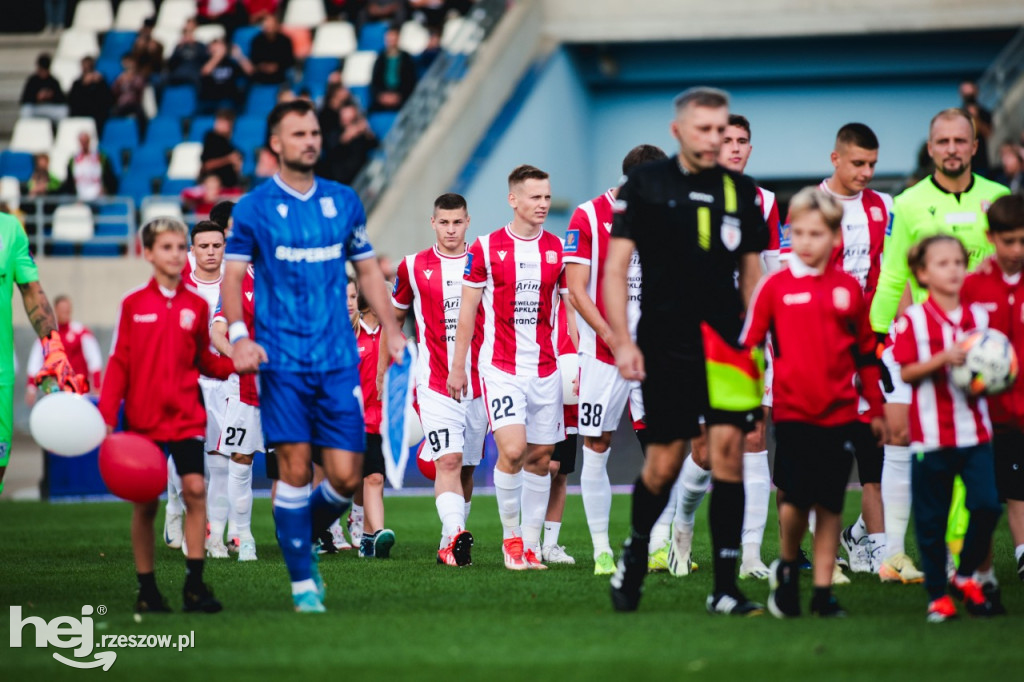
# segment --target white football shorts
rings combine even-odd
[[[895,362],[891,345],[884,350],[882,357],[882,361],[891,376],[894,391],[888,393],[884,393],[886,403],[910,405],[911,401],[911,386],[902,380],[900,365]],[[882,390],[885,390],[883,385]]]
[[[485,406],[492,431],[511,425],[526,425],[527,443],[541,445],[558,443],[565,439],[563,412],[562,377],[557,371],[544,378],[512,375],[501,371],[485,368],[481,373],[481,382]]]
[[[468,401],[458,402],[449,397],[420,384],[417,388],[417,397],[420,419],[426,441],[420,455],[423,460],[434,461],[447,454],[461,452],[463,456],[463,466],[476,466],[482,461],[484,441],[487,432],[488,422],[482,396]]]
[[[243,403],[238,397],[229,397],[226,402],[226,407],[223,418],[223,425],[216,450],[225,455],[237,454],[250,455],[259,451],[264,451],[264,441],[259,407]]]
[[[604,432],[612,432],[616,430],[621,416],[634,388],[639,389],[639,382],[628,381],[621,376],[617,366],[606,363],[586,354],[580,354],[579,402],[578,430],[582,436],[599,437]]]

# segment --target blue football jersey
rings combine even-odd
[[[226,260],[252,261],[255,271],[255,315],[256,337],[268,354],[267,368],[280,371],[329,371],[358,365],[359,357],[347,310],[347,285],[346,260],[357,261],[375,256],[367,237],[365,210],[358,196],[350,187],[317,177],[313,187],[304,195],[289,187],[276,175],[239,200],[233,211],[233,224],[225,249]]]

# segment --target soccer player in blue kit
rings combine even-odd
[[[353,262],[364,295],[386,331],[392,356],[401,357],[404,341],[392,309],[384,278],[366,234],[366,216],[359,198],[350,187],[314,176],[313,169],[321,151],[321,135],[315,111],[310,103],[300,100],[277,105],[268,116],[269,145],[280,161],[280,172],[239,201],[233,212],[233,227],[226,246],[222,309],[228,321],[234,359],[240,368],[260,370],[262,420],[267,446],[275,448],[281,474],[273,507],[278,539],[291,580],[294,605],[297,612],[323,612],[324,587],[311,548],[311,538],[327,528],[351,503],[351,496],[361,479],[365,442],[357,349],[346,310],[346,260]],[[249,261],[255,267],[255,340],[250,339],[242,319],[241,283]],[[326,478],[310,493],[312,446],[321,448]]]

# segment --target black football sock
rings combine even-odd
[[[185,588],[192,591],[197,589],[203,584],[203,579],[204,559],[186,559],[186,575]]]
[[[663,493],[656,494],[649,490],[644,483],[642,477],[636,478],[632,501],[632,515],[631,530],[633,537],[646,543],[649,539],[651,530],[664,509],[670,497],[671,486],[667,487]]]
[[[815,586],[814,589],[812,599],[812,609],[820,609],[828,605],[831,597],[831,587],[821,587]]]
[[[139,596],[144,599],[157,596],[159,593],[155,579],[155,572],[137,573],[137,577],[139,592]]]
[[[738,592],[736,581],[736,565],[739,557],[745,499],[743,483],[726,482],[713,479],[709,512],[709,519],[713,553],[714,575],[714,593],[734,594]]]

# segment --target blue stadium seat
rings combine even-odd
[[[105,57],[101,56],[97,61],[96,66],[97,71],[103,76],[109,86],[113,86],[113,83],[122,71],[121,60],[116,57]]]
[[[95,236],[122,236],[126,234],[127,227],[122,223],[106,223],[102,222],[102,218],[107,217],[114,217],[123,219],[127,218],[128,211],[126,205],[118,203],[119,204],[103,204],[98,207],[97,214],[97,219],[95,223]]]
[[[110,31],[104,37],[100,53],[100,59],[111,59],[115,60],[119,63],[121,58],[130,51],[136,37],[136,32],[130,31]]]
[[[132,197],[135,201],[136,209],[140,208],[142,200],[146,197],[153,194],[151,178],[142,175],[134,174],[128,172],[122,177],[118,193],[119,195]]]
[[[197,104],[197,95],[195,87],[188,85],[169,86],[165,89],[159,105],[158,116],[182,118],[191,116],[195,113]]]
[[[189,133],[186,139],[188,141],[202,142],[206,133],[213,129],[214,121],[214,116],[196,116],[191,119],[189,126]]]
[[[319,101],[325,93],[327,79],[330,73],[337,71],[340,67],[340,60],[335,57],[311,56],[305,62],[303,66],[303,76],[300,82],[296,84],[297,88],[308,87],[315,101]]]
[[[371,129],[379,140],[383,140],[393,125],[397,117],[398,112],[373,112],[368,115],[368,122]]]
[[[245,153],[250,153],[256,148],[264,145],[266,136],[266,120],[264,116],[258,115],[245,115],[236,120],[231,142]]]
[[[134,150],[139,144],[138,126],[135,117],[117,117],[108,119],[104,126],[100,141],[100,147],[111,156],[115,156],[120,160],[122,150]]]
[[[114,257],[122,255],[124,247],[120,244],[112,243],[94,243],[88,242],[81,245],[81,255],[85,257]]]
[[[165,151],[169,150],[184,139],[179,118],[166,117],[162,113],[148,122],[145,139],[145,146],[158,148]]]
[[[358,50],[363,51],[368,51],[379,52],[385,48],[385,34],[389,26],[389,22],[368,22],[363,25],[358,36]]]
[[[351,86],[349,89],[352,94],[355,98],[363,111],[367,111],[369,108],[371,95],[369,86]]]
[[[6,150],[0,153],[0,177],[9,176],[13,176],[23,183],[28,181],[32,174],[34,163],[33,155],[31,153]]]
[[[238,46],[246,57],[251,57],[251,44],[254,37],[262,31],[261,27],[258,25],[254,26],[244,26],[235,30],[232,36],[232,42]]]
[[[196,179],[175,179],[164,177],[161,182],[160,189],[160,194],[167,196],[175,196],[180,194],[183,190],[196,185]]]
[[[247,97],[244,111],[249,114],[265,117],[275,105],[277,100],[278,85],[254,84],[250,88]]]

